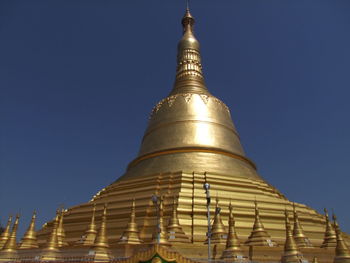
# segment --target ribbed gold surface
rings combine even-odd
[[[102,208],[104,203],[108,203],[107,231],[110,241],[117,241],[128,223],[130,215],[130,203],[134,196],[136,201],[136,221],[143,233],[142,239],[146,240],[151,239],[152,234],[155,230],[156,222],[156,211],[150,199],[152,194],[165,195],[164,204],[164,212],[167,220],[172,214],[173,195],[178,196],[178,218],[183,229],[193,242],[204,242],[207,223],[206,216],[206,201],[203,186],[205,181],[211,184],[212,193],[218,196],[222,209],[221,216],[224,223],[228,227],[228,207],[230,200],[235,208],[236,229],[240,238],[245,241],[252,230],[255,218],[255,209],[254,202],[256,197],[259,206],[260,218],[265,228],[274,240],[283,243],[285,238],[284,215],[285,206],[292,214],[293,204],[282,196],[276,189],[264,182],[245,178],[235,178],[229,175],[206,173],[193,173],[177,172],[179,173],[157,174],[137,177],[126,180],[120,180],[104,189],[91,202],[69,209],[65,214],[65,221],[66,238],[67,242],[74,242],[84,233],[90,221],[92,204],[96,202],[96,225],[100,224]],[[299,220],[303,227],[305,233],[314,245],[318,246],[322,244],[325,228],[325,218],[314,210],[304,205],[296,204],[296,208],[299,214]],[[44,236],[50,232],[51,222],[39,234],[40,242],[46,242]],[[214,205],[211,210],[214,212]]]

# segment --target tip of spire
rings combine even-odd
[[[184,17],[183,15],[182,23],[184,31],[184,32],[188,30],[189,28],[192,32],[192,28],[194,23],[195,22],[193,17],[190,12],[189,5],[189,1],[187,1],[186,4],[186,9]]]
[[[337,219],[336,215],[333,209],[332,210],[332,218],[335,222]]]
[[[290,225],[289,224],[289,214],[286,208],[285,213],[285,220],[286,224]]]

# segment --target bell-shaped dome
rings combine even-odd
[[[220,100],[210,94],[206,87],[203,76],[199,44],[193,33],[194,20],[188,9],[182,20],[184,34],[178,45],[177,67],[175,83],[170,95],[158,103],[153,109],[148,126],[144,135],[138,157],[130,163],[125,176],[134,176],[148,174],[182,171],[210,172],[227,174],[252,178],[260,179],[255,170],[255,166],[245,155],[239,139],[239,136],[232,121],[228,107]]]

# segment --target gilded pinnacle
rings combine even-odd
[[[59,220],[59,222],[57,230],[57,234],[58,246],[60,247],[67,246],[68,244],[65,240],[65,232],[63,223],[64,217],[64,210],[62,209],[60,213]]]
[[[343,238],[342,233],[338,224],[336,216],[333,213],[334,226],[336,233],[337,239],[337,243],[335,251],[335,256],[334,263],[349,263],[350,261],[350,251],[346,243]]]
[[[198,41],[195,37],[193,32],[193,28],[195,21],[193,17],[190,13],[189,9],[187,9],[184,16],[182,20],[183,32],[183,36],[178,45],[177,66],[175,83],[171,95],[182,93],[186,93],[209,94],[209,93],[205,85],[202,70],[200,50],[200,45]]]
[[[312,247],[312,246],[309,240],[304,233],[303,229],[300,223],[297,211],[296,210],[294,202],[293,205],[293,209],[294,221],[293,236],[299,248],[300,247]]]
[[[218,198],[216,198],[216,202],[215,211],[214,220],[211,231],[212,234],[211,239],[213,244],[218,243],[226,243],[227,233],[224,225],[221,218],[220,211],[221,213],[221,209],[219,206],[219,202]]]
[[[243,253],[235,228],[235,222],[233,212],[233,207],[230,201],[229,208],[229,230],[226,243],[226,247],[224,251],[223,250],[222,258],[228,259],[232,259],[236,258],[243,257]]]
[[[169,245],[169,243],[167,240],[167,234],[166,229],[164,225],[164,210],[163,197],[161,197],[159,203],[159,217],[158,221],[159,225],[159,229],[156,230],[159,231],[159,244],[165,245]],[[157,238],[157,235],[156,236]]]
[[[327,209],[326,208],[324,209],[325,215],[325,223],[326,227],[325,231],[324,238],[323,242],[321,246],[323,248],[335,248],[337,243],[337,239],[336,234],[334,230],[330,220],[329,221],[329,217]]]
[[[276,246],[276,242],[272,241],[270,236],[265,229],[263,224],[261,221],[260,217],[260,213],[258,207],[258,206],[256,199],[254,203],[255,219],[252,231],[248,239],[245,243],[246,245],[261,246],[268,246],[273,247],[271,246]]]
[[[169,220],[168,223],[167,229],[168,239],[169,242],[181,242],[186,243],[190,242],[189,238],[187,236],[184,232],[179,222],[179,220],[177,214],[177,207],[176,196],[174,196],[173,199],[173,206],[172,215]]]
[[[15,252],[17,248],[16,238],[17,234],[17,232],[19,221],[19,215],[16,215],[16,218],[13,226],[12,229],[11,233],[2,250],[6,252]]]
[[[93,245],[94,242],[97,234],[96,224],[95,223],[95,219],[96,205],[94,202],[92,210],[92,214],[90,222],[86,231],[79,242],[78,243],[83,245],[85,246],[89,246]]]
[[[12,221],[12,216],[9,216],[7,224],[4,231],[3,232],[0,236],[0,250],[1,250],[7,241],[10,235],[10,229]]]
[[[46,250],[58,251],[58,243],[57,230],[59,223],[59,210],[56,211],[56,216],[53,222],[52,228],[51,231],[48,242],[46,244]]]
[[[282,263],[300,263],[302,259],[303,258],[298,249],[298,247],[294,239],[292,232],[291,225],[289,220],[289,216],[287,210],[285,212],[285,218],[286,238],[284,248],[284,253],[281,260]]]
[[[20,249],[34,248],[38,248],[38,244],[37,241],[35,227],[36,213],[34,210],[30,224],[26,232],[23,237],[19,246]]]
[[[101,224],[96,237],[93,247],[95,249],[99,249],[104,250],[108,248],[109,248],[108,240],[107,235],[107,229],[106,225],[107,217],[107,205],[105,204],[104,206],[102,215],[101,220]]]
[[[135,199],[133,199],[132,202],[130,218],[130,220],[125,231],[123,233],[118,243],[121,244],[141,244],[142,242],[139,237],[139,233],[138,226],[136,222],[135,205]]]

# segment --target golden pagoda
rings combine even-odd
[[[126,229],[120,238],[119,244],[141,244],[142,242],[139,237],[139,232],[138,227],[135,221],[136,216],[135,213],[135,199],[133,199],[132,204],[130,219],[130,221],[128,224]]]
[[[0,248],[1,250],[7,241],[10,235],[10,229],[12,221],[12,216],[9,216],[8,221],[4,230],[1,234],[0,237]]]
[[[227,237],[225,250],[223,251],[222,256],[221,258],[225,259],[229,259],[232,261],[240,261],[244,259],[244,254],[239,240],[235,229],[235,224],[233,212],[233,207],[230,201],[229,208],[229,228],[228,235]]]
[[[303,258],[303,257],[298,248],[297,243],[292,233],[288,212],[286,210],[285,215],[285,219],[286,235],[286,239],[284,247],[284,253],[281,260],[282,263],[298,263],[302,262]]]
[[[299,247],[312,247],[312,245],[308,238],[306,236],[299,220],[298,214],[295,207],[295,204],[293,204],[294,223],[293,234],[294,239],[298,246]]]
[[[213,224],[211,230],[211,242],[214,244],[224,244],[226,243],[227,235],[227,231],[222,221],[220,213],[221,212],[221,208],[219,206],[219,201],[217,197],[216,199],[215,212]]]
[[[97,231],[95,221],[95,216],[96,206],[94,203],[92,211],[91,221],[86,231],[79,241],[76,243],[85,246],[92,246],[94,243],[97,233]]]
[[[183,35],[178,44],[177,66],[174,85],[168,96],[155,105],[151,113],[138,155],[129,164],[124,175],[97,193],[90,201],[57,213],[55,219],[47,223],[37,233],[38,249],[16,249],[13,244],[11,249],[16,250],[18,259],[36,259],[39,254],[46,261],[56,260],[65,261],[108,262],[112,260],[122,263],[151,262],[166,262],[179,263],[202,262],[208,259],[232,262],[233,256],[257,262],[288,262],[289,258],[296,259],[302,253],[304,260],[325,263],[333,262],[341,247],[344,255],[337,256],[336,262],[341,263],[343,258],[348,259],[345,251],[346,243],[350,243],[350,237],[336,228],[338,245],[334,246],[334,236],[328,219],[313,209],[303,204],[293,203],[258,174],[256,165],[245,154],[237,131],[232,121],[230,110],[222,101],[211,94],[206,85],[203,74],[199,42],[194,35],[194,20],[188,8],[182,20]],[[305,237],[312,246],[302,245],[298,247],[293,236],[288,214],[294,212],[294,221],[295,237],[305,241]],[[216,194],[216,207],[210,204],[210,199],[203,188],[203,184],[210,185],[210,191]],[[232,211],[231,202],[235,204],[235,219]],[[0,250],[0,262],[5,259]],[[157,196],[156,201],[152,200],[152,196]]]
[[[35,225],[36,213],[34,210],[30,224],[19,245],[20,250],[21,249],[34,248],[38,248],[38,246],[36,236]]]
[[[325,231],[324,240],[321,246],[323,248],[335,248],[337,244],[337,237],[332,225],[329,219],[329,217],[327,209],[324,209],[326,221],[326,229]]]

